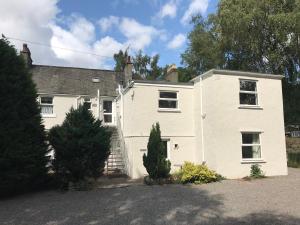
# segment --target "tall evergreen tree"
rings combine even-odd
[[[47,168],[48,158],[46,155],[48,151],[45,142],[45,134],[41,119],[39,107],[37,101],[37,94],[35,86],[21,56],[17,55],[15,48],[5,39],[0,39],[0,131],[0,194],[5,195],[37,187],[42,184],[47,174]]]
[[[166,159],[166,150],[161,139],[161,133],[159,123],[155,123],[157,124],[153,125],[151,130],[149,139],[147,147],[147,156],[145,153],[143,156],[143,163],[149,175],[149,177],[153,179],[164,178],[168,177],[171,168],[171,164],[170,161]]]

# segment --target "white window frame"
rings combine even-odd
[[[246,79],[239,79],[239,104],[241,108],[249,108],[247,107],[252,108],[257,108],[259,107],[258,90],[257,92],[258,86],[258,80]],[[242,104],[240,100],[240,94],[243,94],[241,93],[247,94],[251,94],[255,95],[256,103],[255,105],[247,104]],[[255,83],[255,91],[251,91],[241,90],[241,81],[250,82]]]
[[[56,114],[54,112],[54,106],[53,102],[54,100],[54,96],[45,95],[41,95],[40,97],[39,95],[39,103],[41,110],[41,116],[44,117],[56,117]],[[48,113],[42,113],[42,107],[44,106],[51,106],[52,108],[52,113],[46,114]],[[52,98],[52,104],[46,103],[42,103],[42,99],[43,97]]]
[[[265,162],[263,158],[262,145],[261,137],[262,131],[241,131],[241,153],[242,163],[263,162]],[[260,148],[260,158],[243,158],[243,147],[247,147],[250,146],[259,146]],[[243,134],[258,134],[259,139],[259,143],[257,144],[244,144],[243,141]]]
[[[105,125],[110,126],[115,126],[116,124],[116,117],[115,119],[116,113],[116,100],[115,102],[114,98],[108,97],[102,97],[101,100],[101,119]],[[112,112],[110,113],[105,112],[104,109],[104,101],[111,101],[112,103]],[[112,121],[110,122],[105,122],[104,119],[104,115],[111,115],[112,117]]]
[[[176,112],[180,112],[179,105],[179,98],[178,93],[179,93],[178,91],[168,90],[159,90],[158,101],[158,111],[167,111]],[[172,101],[176,102],[176,108],[163,108],[159,107],[159,101],[161,101],[162,100],[168,101]],[[162,94],[163,92],[176,93],[176,98],[161,98],[160,96],[161,92]]]

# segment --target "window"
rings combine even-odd
[[[87,97],[85,97],[84,100],[83,105],[89,109],[90,111],[91,109],[91,99]]]
[[[177,109],[178,105],[177,94],[177,92],[169,92],[161,91],[159,94],[159,108],[172,109]]]
[[[261,152],[260,137],[259,139],[260,133],[242,133],[242,158],[245,159],[260,159],[261,157]]]
[[[53,114],[53,97],[45,96],[41,96],[40,99],[41,114],[46,115]]]
[[[103,103],[103,111],[104,123],[110,123],[114,122],[112,120],[112,101],[108,100],[104,100]]]
[[[240,80],[240,104],[243,105],[258,105],[257,96],[257,92],[256,81],[244,80]]]

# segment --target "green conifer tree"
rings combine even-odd
[[[5,39],[0,39],[0,195],[6,195],[24,191],[42,185],[45,180],[47,173],[47,168],[48,158],[46,155],[48,151],[45,142],[45,135],[44,128],[41,121],[40,110],[37,101],[37,94],[36,89],[29,72],[25,65],[23,58],[17,54],[15,48]]]
[[[161,137],[161,133],[159,123],[155,123],[157,124],[153,125],[151,130],[149,139],[147,147],[148,153],[143,155],[143,163],[148,173],[150,178],[154,179],[165,178],[169,176],[171,165],[170,161],[166,159],[166,153],[165,155],[166,150],[165,147],[162,142]]]
[[[81,105],[76,109],[71,108],[70,112],[67,115],[62,125],[59,125],[52,128],[49,133],[49,140],[51,145],[54,149],[55,155],[53,164],[55,172],[62,184],[66,184],[69,182],[78,182],[83,181],[87,178],[96,178],[100,176],[103,171],[106,161],[110,153],[110,140],[111,132],[105,127],[101,126],[101,120],[95,119],[91,112],[85,106]]]

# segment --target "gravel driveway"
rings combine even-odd
[[[114,224],[118,225],[133,224],[191,224],[230,225],[241,224],[300,225],[300,169],[289,169],[289,175],[284,177],[276,177],[252,181],[228,180],[221,183],[216,183],[198,186],[194,185],[177,185],[155,186],[134,185],[129,187],[105,189],[83,192],[69,192],[63,193],[51,191],[19,196],[8,200],[0,201],[0,224],[9,224],[13,225],[24,224],[28,225],[45,224],[49,225],[66,224],[74,225],[79,224]]]

